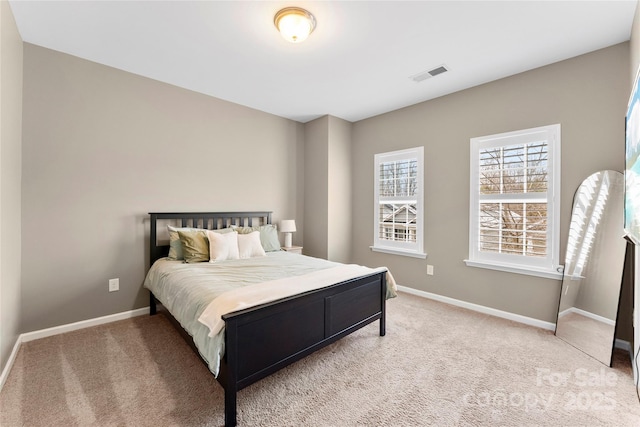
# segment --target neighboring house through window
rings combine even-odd
[[[427,257],[423,250],[423,178],[424,174],[423,163],[423,146],[411,149],[376,154],[374,160],[375,173],[374,206],[374,244],[371,250],[423,258]]]
[[[560,148],[560,124],[471,139],[471,154],[469,259],[465,261],[468,265],[552,278],[562,277],[559,262]]]

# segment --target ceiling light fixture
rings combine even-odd
[[[298,43],[304,41],[315,28],[316,24],[315,18],[311,13],[304,9],[296,7],[287,7],[277,12],[274,18],[274,23],[276,27],[280,32],[284,39],[293,43]]]

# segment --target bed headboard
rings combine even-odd
[[[184,227],[190,227],[208,229],[217,229],[226,228],[232,225],[247,226],[271,224],[271,211],[256,211],[254,212],[202,212],[198,213],[194,212],[178,213],[149,213],[150,217],[150,267],[158,259],[168,256],[169,246],[168,242],[165,244],[158,242],[158,222],[165,222],[172,225]]]

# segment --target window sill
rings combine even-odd
[[[375,252],[385,253],[390,254],[424,259],[428,258],[426,253],[406,251],[395,249],[378,247],[370,246],[370,249]]]
[[[560,272],[543,269],[538,269],[531,267],[491,263],[468,260],[463,260],[467,266],[474,267],[483,268],[513,273],[533,276],[551,279],[561,280],[563,279],[562,266],[559,266]]]

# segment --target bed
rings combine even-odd
[[[224,327],[217,335],[211,330],[202,329],[202,320],[195,322],[194,317],[204,317],[203,308],[189,301],[189,295],[178,298],[166,292],[163,287],[151,284],[150,276],[164,277],[168,275],[162,268],[178,271],[175,286],[182,286],[181,294],[195,294],[197,287],[181,285],[199,274],[191,273],[187,265],[166,258],[169,253],[169,243],[157,239],[166,224],[219,231],[234,226],[252,227],[271,224],[271,212],[183,213],[150,213],[150,268],[144,286],[150,289],[150,315],[162,310],[197,352],[224,388],[225,397],[224,426],[236,426],[238,391],[306,356],[375,321],[379,321],[379,336],[385,336],[385,305],[388,294],[386,269],[370,269],[354,278],[356,270],[347,279],[250,307],[224,313],[221,317]],[[278,264],[298,273],[297,264],[309,269],[309,264],[330,262],[281,251],[274,251],[258,261],[247,260],[249,264]],[[201,263],[195,268],[204,275],[217,268],[215,263]],[[326,270],[313,274],[325,274],[324,280],[330,280]],[[241,260],[227,263],[238,268]],[[297,281],[299,276],[278,280]]]

